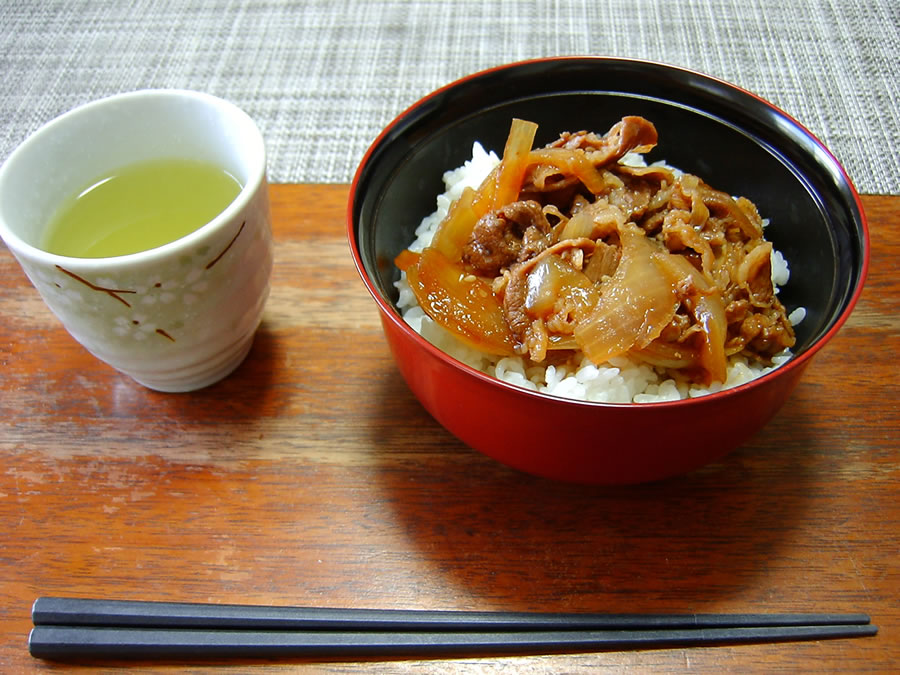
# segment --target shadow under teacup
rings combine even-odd
[[[44,300],[72,336],[98,358],[150,388],[169,392],[194,390],[216,382],[231,373],[247,356],[268,295],[273,256],[264,142],[259,129],[247,114],[228,102],[203,93],[178,90],[147,90],[113,96],[79,107],[46,124],[21,144],[0,168],[0,235]],[[195,229],[146,250],[91,257],[89,253],[56,250],[48,244],[50,225],[77,195],[108,180],[104,177],[155,164],[163,168],[180,162],[197,163],[223,171],[239,184],[208,222],[200,222]],[[193,204],[191,185],[181,198]],[[134,227],[156,228],[146,222]],[[197,186],[198,200],[205,188]]]

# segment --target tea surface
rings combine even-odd
[[[45,251],[64,256],[94,258],[120,256],[151,249],[176,240],[200,228],[221,213],[239,193],[242,186],[233,176],[217,165],[201,161],[178,159],[163,159],[132,164],[92,180],[86,188],[64,202],[48,226],[42,245]]]

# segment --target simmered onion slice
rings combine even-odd
[[[671,320],[679,304],[674,286],[655,258],[663,251],[647,239],[642,230],[631,223],[620,228],[621,258],[614,274],[600,284],[600,297],[587,319],[576,327],[575,336],[586,356],[595,364],[600,364],[635,347],[643,348],[657,337]]]
[[[679,288],[684,296],[683,302],[700,328],[703,339],[699,354],[699,361],[703,371],[702,382],[707,385],[715,381],[724,383],[727,376],[727,357],[724,348],[727,330],[725,310],[720,291],[682,255],[666,254],[660,262],[672,284]]]
[[[428,247],[419,256],[405,251],[396,261],[399,266],[405,265],[408,283],[419,304],[429,317],[473,347],[488,354],[509,355],[514,354],[514,340],[504,317],[502,308],[493,293],[490,285],[453,263],[437,249]]]

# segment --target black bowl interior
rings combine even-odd
[[[354,181],[352,229],[365,270],[380,294],[392,304],[397,297],[393,284],[399,275],[392,261],[411,241],[421,219],[436,209],[435,197],[444,191],[442,174],[469,159],[474,140],[501,155],[513,116],[539,123],[536,145],[544,145],[564,131],[590,130],[604,132],[624,115],[641,115],[656,124],[660,142],[647,161],[662,160],[699,176],[715,188],[751,199],[770,222],[766,235],[789,262],[792,277],[780,296],[788,310],[805,306],[808,316],[797,328],[796,354],[810,346],[829,330],[848,307],[863,276],[866,240],[864,220],[855,191],[838,163],[810,134],[788,116],[751,94],[704,75],[659,64],[622,59],[572,57],[519,63],[478,74],[433,93],[394,121],[371,148]]]

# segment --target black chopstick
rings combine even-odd
[[[109,600],[80,598],[40,597],[31,608],[34,625],[109,626],[160,628],[236,629],[256,630],[423,631],[599,630],[762,627],[867,624],[871,621],[867,614],[802,613],[796,614],[773,613],[717,614],[612,614],[434,610],[366,609],[212,604]]]
[[[491,653],[585,651],[682,645],[687,646],[845,638],[876,635],[877,629],[865,614],[594,614],[314,608],[127,601],[74,598],[38,598],[31,611],[35,627],[29,637],[29,651],[37,658],[60,660],[83,659],[192,659],[407,655],[454,653]]]
[[[377,631],[265,631],[140,628],[114,628],[75,626],[36,626],[28,637],[31,656],[51,660],[102,659],[195,659],[376,656],[508,653],[554,653],[568,651],[594,651],[633,648],[737,644],[874,636],[878,629],[871,625],[835,625],[728,628],[691,628],[594,631],[590,630],[542,631],[533,630],[488,632],[430,631],[385,632]]]

